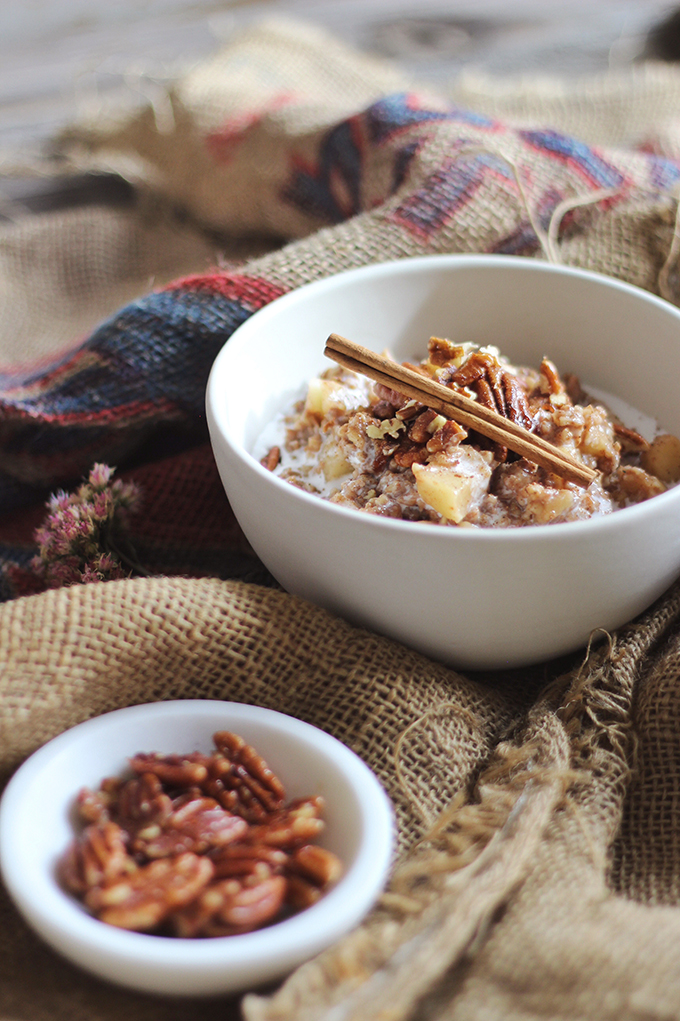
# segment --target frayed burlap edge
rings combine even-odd
[[[472,792],[458,794],[429,833],[396,868],[387,892],[369,920],[329,951],[298,969],[272,998],[249,995],[243,1002],[246,1021],[371,1021],[379,1016],[401,1021],[417,1016],[418,1004],[431,995],[446,973],[484,944],[500,911],[526,879],[540,842],[555,817],[564,812],[588,817],[581,831],[595,866],[605,870],[611,845],[620,824],[624,798],[633,770],[636,743],[630,713],[635,685],[648,653],[680,619],[680,586],[676,586],[638,623],[609,636],[574,670],[551,683],[511,740],[500,743]]]

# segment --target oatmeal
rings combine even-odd
[[[562,376],[546,357],[537,369],[511,365],[495,348],[453,343],[440,337],[430,339],[427,358],[411,368],[503,415],[599,473],[587,488],[571,482],[421,404],[345,368],[332,367],[310,383],[305,400],[299,402],[282,418],[277,444],[270,445],[261,463],[290,483],[335,503],[387,517],[462,527],[512,527],[573,521],[605,514],[660,494],[680,479],[680,440],[664,433],[650,442],[618,420],[603,404],[590,400],[575,375]]]

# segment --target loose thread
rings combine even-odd
[[[621,189],[599,189],[586,195],[579,195],[562,200],[553,210],[547,231],[542,227],[528,198],[519,165],[505,153],[485,146],[477,146],[461,149],[459,155],[490,155],[504,162],[512,171],[520,198],[520,204],[527,217],[547,261],[556,264],[561,264],[561,258],[558,239],[561,222],[566,214],[576,208],[596,203],[605,199],[615,197],[621,194]],[[680,215],[675,224],[680,233]],[[677,240],[680,246],[680,235]]]
[[[551,216],[547,233],[546,243],[550,252],[550,261],[556,264],[562,264],[559,242],[559,230],[563,219],[566,214],[577,208],[582,207],[610,198],[620,195],[620,189],[610,189],[599,189],[587,195],[573,197],[562,200],[554,209]]]
[[[674,196],[676,203],[676,212],[674,221],[674,225],[671,243],[667,256],[659,272],[657,279],[657,284],[660,296],[672,303],[676,303],[676,298],[670,285],[670,275],[671,271],[676,264],[680,253],[680,198],[677,193],[677,188]]]
[[[395,775],[399,786],[409,802],[414,806],[420,815],[423,823],[428,826],[432,824],[428,813],[406,781],[401,763],[400,754],[404,743],[413,731],[429,719],[445,710],[449,710],[468,720],[471,727],[479,726],[479,720],[468,710],[454,702],[444,702],[425,713],[410,724],[398,736],[394,749],[394,754]]]
[[[536,218],[530,204],[521,176],[520,169],[513,159],[501,151],[485,146],[470,146],[459,150],[459,156],[487,155],[495,157],[505,163],[512,171],[520,198],[520,206],[527,217],[546,259],[552,262],[546,233]]]
[[[606,638],[608,645],[608,650],[605,658],[609,659],[613,656],[615,645],[615,637],[606,629],[602,627],[596,627],[590,633],[584,656],[576,675],[576,680],[579,680],[583,671],[588,664],[592,654],[592,646],[596,640],[596,636],[600,634]]]

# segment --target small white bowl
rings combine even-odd
[[[386,881],[393,850],[393,818],[391,806],[374,774],[351,750],[325,732],[284,714],[249,705],[218,701],[188,700],[135,706],[94,718],[60,735],[31,756],[11,779],[0,803],[0,866],[8,891],[30,925],[58,952],[98,976],[124,986],[155,994],[206,995],[239,991],[281,977],[349,931],[371,908]],[[254,746],[284,783],[287,798],[321,794],[326,800],[326,829],[319,843],[336,853],[345,865],[343,877],[316,904],[298,914],[261,930],[234,936],[192,940],[143,934],[117,929],[90,916],[81,905],[62,890],[55,879],[55,865],[74,836],[72,817],[73,802],[81,786],[97,787],[103,778],[124,772],[129,757],[140,751],[170,753],[212,750],[212,734],[222,728],[238,733]]]
[[[303,392],[306,380],[333,364],[322,356],[325,339],[333,331],[378,351],[388,347],[399,360],[424,356],[430,334],[497,346],[515,363],[537,366],[545,354],[564,372],[577,373],[584,384],[615,395],[680,436],[680,310],[645,291],[604,276],[529,259],[505,256],[441,255],[368,266],[313,283],[276,300],[240,326],[216,358],[207,387],[207,414],[214,454],[229,501],[253,548],[283,587],[354,622],[397,639],[434,658],[471,669],[514,667],[547,659],[584,647],[593,629],[615,630],[651,604],[680,573],[680,486],[638,505],[587,521],[510,529],[457,529],[383,518],[330,503],[287,484],[262,467],[252,453],[266,424]]]

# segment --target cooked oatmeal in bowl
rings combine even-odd
[[[457,668],[492,669],[525,665],[584,648],[595,634],[611,633],[648,607],[680,575],[680,485],[673,484],[678,440],[655,438],[658,431],[680,437],[680,310],[645,291],[596,274],[515,256],[437,255],[362,267],[296,289],[256,313],[236,331],[215,360],[207,391],[207,414],[214,454],[229,502],[252,547],[284,590]],[[324,342],[332,332],[372,351],[390,352],[397,366],[425,358],[424,372],[454,376],[464,366],[479,372],[479,380],[456,377],[483,419],[479,394],[495,386],[486,356],[502,366],[497,389],[516,418],[522,416],[521,385],[535,430],[553,436],[599,476],[588,486],[565,482],[490,444],[376,387],[361,376],[348,375],[324,357]],[[534,435],[505,418],[505,434]],[[430,336],[451,339],[448,343],[428,354]],[[424,392],[438,385],[420,375]],[[510,363],[487,347],[494,343]],[[280,475],[297,474],[296,485]]]
[[[535,368],[513,365],[495,347],[431,337],[426,357],[415,366],[417,371],[517,423],[599,473],[587,488],[568,480],[397,391],[338,365],[328,369],[309,383],[306,396],[283,414],[278,424],[279,439],[262,458],[262,464],[291,484],[336,504],[391,518],[470,528],[503,528],[584,520],[609,513],[660,494],[680,479],[680,439],[659,432],[651,441],[619,420],[604,404],[589,397],[574,374],[562,375],[547,357]]]

